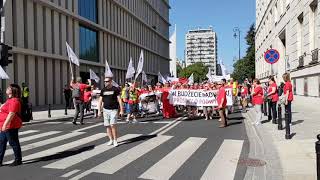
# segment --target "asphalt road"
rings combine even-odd
[[[226,180],[230,179],[243,180],[247,168],[238,163],[238,159],[247,159],[249,146],[241,113],[235,113],[229,116],[229,127],[222,129],[218,127],[219,123],[217,119],[205,121],[204,119],[190,120],[184,117],[167,120],[163,120],[158,117],[140,119],[140,123],[134,124],[119,123],[119,146],[115,148],[105,145],[108,141],[105,135],[105,130],[100,119],[87,118],[84,126],[73,126],[70,121],[54,121],[28,125],[20,130],[20,139],[23,151],[24,164],[17,167],[10,167],[6,166],[0,167],[1,180],[18,180],[26,179],[30,180],[59,179],[116,179],[120,180],[133,179],[171,179],[176,180],[211,179]],[[9,147],[3,163],[8,164],[13,160],[12,151]]]

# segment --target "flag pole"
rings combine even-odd
[[[69,59],[70,67],[72,78],[74,81],[73,69],[72,68],[72,64],[70,60],[70,56]]]

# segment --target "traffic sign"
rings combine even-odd
[[[266,62],[270,64],[274,64],[275,63],[279,60],[280,56],[279,52],[275,49],[272,49],[268,50],[266,53],[265,51],[264,57]]]

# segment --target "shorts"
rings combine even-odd
[[[136,114],[138,111],[138,104],[129,104],[130,110],[130,114]]]
[[[112,110],[114,109],[111,110],[107,109],[103,109],[104,125],[105,126],[107,127],[113,125],[117,124],[118,109],[117,111],[117,109]]]

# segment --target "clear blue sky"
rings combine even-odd
[[[170,4],[171,8],[170,13],[170,22],[172,25],[169,32],[172,32],[176,23],[177,27],[177,55],[179,59],[184,59],[185,39],[185,35],[189,29],[194,29],[198,27],[207,28],[211,25],[217,34],[218,40],[218,59],[222,59],[229,72],[232,68],[234,56],[238,59],[238,41],[233,36],[233,28],[238,26],[241,30],[241,56],[244,56],[247,46],[244,38],[251,24],[255,22],[255,0],[170,0]]]

